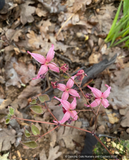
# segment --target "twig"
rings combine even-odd
[[[38,138],[35,142],[39,140],[41,138],[54,130],[60,126],[57,126],[55,127],[44,134]]]

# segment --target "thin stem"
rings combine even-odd
[[[44,134],[38,138],[35,142],[39,140],[41,138],[54,130],[60,126],[57,126],[55,127]]]
[[[47,124],[57,125],[55,123],[45,122],[33,120],[25,119],[14,117],[13,118],[13,119],[17,119],[26,121],[35,122]]]
[[[54,116],[47,106],[45,102],[45,107],[46,107],[48,111],[57,122],[59,123],[55,116]]]
[[[98,108],[96,117],[95,118],[95,127],[93,133],[94,133],[97,127],[97,123],[98,115],[101,105],[101,103]]]
[[[65,126],[73,128],[84,131],[90,133],[91,133],[93,132],[83,129],[73,126],[70,125],[60,124],[61,126]]]

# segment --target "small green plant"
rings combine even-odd
[[[111,41],[111,43],[110,47],[113,46],[115,46],[123,42],[125,42],[124,48],[125,47],[129,47],[129,0],[124,0],[124,2],[121,1],[120,3],[116,14],[111,28],[108,35],[105,40],[106,43]],[[122,18],[118,21],[119,16],[122,5],[123,2],[123,14]]]

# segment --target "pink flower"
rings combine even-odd
[[[66,100],[60,99],[56,97],[53,97],[60,101],[63,107],[64,116],[63,117],[61,121],[58,122],[62,124],[64,123],[70,119],[71,116],[73,121],[77,120],[78,116],[76,111],[73,110],[76,108],[77,103],[76,102],[76,98],[74,98],[72,103],[71,104]],[[53,122],[58,123],[56,121]]]
[[[41,64],[41,66],[39,70],[38,75],[34,78],[32,79],[38,79],[42,77],[42,75],[46,75],[46,74],[48,70],[48,68],[53,71],[56,72],[60,73],[59,72],[59,67],[56,67],[58,66],[54,63],[53,62],[49,63],[54,57],[55,52],[54,51],[54,46],[52,43],[52,46],[49,51],[46,57],[46,58],[45,60],[44,56],[40,55],[41,54],[32,53],[28,51],[29,54],[36,60]]]
[[[60,69],[65,73],[69,68],[67,64],[65,64],[61,66]]]
[[[63,91],[62,98],[62,99],[67,100],[69,96],[69,94],[70,94],[75,97],[79,97],[80,99],[80,97],[76,90],[74,89],[70,89],[72,88],[74,84],[74,80],[75,76],[72,76],[68,81],[66,84],[66,85],[59,83],[57,86],[58,89],[62,91]]]
[[[58,87],[57,86],[58,82],[57,81],[55,82],[51,82],[51,84],[54,89]]]
[[[89,105],[84,105],[88,107],[92,106],[90,107],[95,107],[99,105],[101,103],[106,109],[109,105],[108,100],[106,98],[109,96],[111,87],[109,87],[106,83],[105,85],[108,89],[104,92],[102,92],[99,90],[95,88],[88,86],[86,87],[90,88],[95,97],[95,100]]]
[[[76,75],[77,79],[81,81],[82,81],[85,76],[87,76],[87,74],[83,71],[85,70],[79,70]]]

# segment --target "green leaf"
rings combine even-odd
[[[122,1],[121,1],[116,14],[113,22],[110,30],[108,35],[105,40],[105,42],[109,42],[111,40],[109,40],[112,34],[112,32],[114,32],[116,28],[115,26],[119,16],[120,10],[122,5]]]
[[[40,133],[39,129],[33,124],[31,124],[31,130],[34,135],[39,135]]]
[[[9,118],[5,120],[7,121],[4,123],[9,124],[10,120]]]
[[[28,147],[33,149],[37,147],[39,145],[34,141],[27,141],[29,142],[24,142],[23,144]]]
[[[30,108],[34,113],[39,114],[43,114],[43,110],[41,106],[35,105],[36,106],[31,106]]]
[[[9,107],[9,113],[10,115],[14,115],[14,109],[11,107]]]
[[[39,99],[41,103],[43,103],[50,100],[49,96],[46,94],[38,96],[38,100]]]
[[[30,132],[26,129],[24,129],[24,133],[26,137],[30,137],[31,136]]]
[[[117,42],[112,46],[114,46],[118,45],[118,44],[123,42],[127,40],[128,38],[129,40],[129,36],[126,37]]]
[[[36,104],[37,103],[36,99],[34,99],[29,103],[32,104]]]
[[[128,13],[126,12],[129,12],[129,0],[124,0],[123,5],[123,11],[124,15]]]

